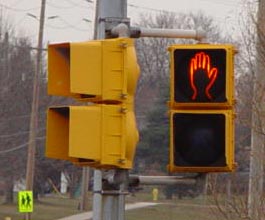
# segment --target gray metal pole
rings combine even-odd
[[[84,211],[87,210],[88,210],[88,195],[89,179],[89,171],[90,171],[89,167],[83,167],[82,172],[82,180],[81,193],[80,210]]]
[[[202,30],[193,30],[173,29],[169,29],[153,28],[133,27],[133,31],[137,31],[134,37],[154,37],[173,38],[177,38],[194,39],[199,40],[201,41],[206,39],[206,34],[207,33]],[[113,28],[112,27],[111,33],[122,37],[127,34],[128,37],[129,31],[128,27],[124,24],[120,24]]]
[[[103,195],[103,219],[106,220],[111,220],[115,219],[116,215],[115,217],[116,211],[115,200],[114,196],[110,195]]]
[[[108,18],[121,18],[119,19],[127,18],[127,0],[97,0],[97,8],[96,17],[97,15],[96,22],[95,20],[97,26],[96,29],[97,29],[96,33],[96,39],[104,39],[105,37],[105,30],[106,26],[105,19]]]
[[[146,176],[134,175],[130,175],[130,181],[132,182],[136,182],[137,184],[144,185],[168,185],[187,184],[191,184],[191,185],[196,183],[196,177],[187,177],[169,176]]]
[[[100,192],[102,191],[102,172],[99,170],[94,170],[93,190],[94,194],[93,195],[93,220],[102,220],[102,197]],[[102,29],[105,27],[100,28],[99,21],[100,19],[99,14],[101,14],[100,11],[100,4],[101,0],[97,0],[96,3],[95,26],[94,24],[94,39],[101,39],[105,37],[105,35]]]
[[[128,187],[129,179],[129,174],[128,170],[120,170],[118,171],[121,176],[122,180],[123,180],[120,184],[120,195],[118,196],[117,207],[117,211],[118,215],[116,219],[119,220],[124,220],[125,218],[125,194],[123,194],[127,191]]]
[[[94,170],[94,184],[93,188],[94,192],[93,199],[93,220],[124,220],[124,209],[125,205],[124,202],[124,198],[118,201],[122,201],[123,205],[116,201],[117,196],[111,195],[102,195],[102,172],[99,170]],[[96,5],[95,29],[95,39],[102,39],[106,38],[105,32],[106,26],[106,18],[116,18],[120,19],[127,18],[127,0],[97,0]]]
[[[103,189],[102,194],[102,202],[103,216],[103,220],[124,220],[125,216],[125,196],[128,192],[128,185],[129,179],[128,170],[118,169],[114,170],[112,170],[108,172],[104,179],[106,183],[108,186],[106,190]]]
[[[141,26],[140,31],[140,36],[143,37],[156,37],[175,38],[181,38],[192,39],[196,39],[200,40],[206,38],[206,34],[204,31],[200,30],[190,30],[172,29],[168,29],[150,28],[142,28]]]
[[[102,172],[99,170],[95,170],[94,173],[94,177],[93,192],[94,190],[93,199],[93,220],[102,220],[102,194],[101,196],[102,188]]]

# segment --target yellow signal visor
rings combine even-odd
[[[132,111],[127,111],[120,105],[94,105],[92,106],[79,106],[59,107],[49,108],[47,122],[47,131],[46,156],[51,158],[68,160],[80,165],[82,164],[98,168],[117,168],[128,169],[132,168],[136,145],[139,139],[134,114]]]
[[[168,168],[170,172],[230,172],[235,169],[234,154],[234,114],[233,110],[170,110],[170,160]]]
[[[134,40],[129,38],[119,38],[115,39],[99,40],[77,43],[70,43],[52,44],[48,46],[48,94],[53,95],[69,96],[90,101],[105,101],[120,102],[125,101],[132,102],[136,87],[139,74],[139,67],[137,62],[137,58],[134,45]]]

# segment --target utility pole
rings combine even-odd
[[[82,170],[82,184],[81,193],[80,210],[83,211],[88,210],[88,193],[89,181],[90,177],[89,179],[90,168],[88,167],[83,167]]]
[[[1,87],[4,88],[10,83],[9,80],[9,62],[9,34],[7,31],[4,35],[4,47],[1,52],[3,53],[4,61],[4,66],[3,64],[4,69],[1,76],[0,74],[0,76],[2,80]],[[3,89],[1,95],[2,96],[4,96],[5,91]]]
[[[265,117],[264,119],[265,103],[264,95],[265,87],[265,79],[264,75],[265,65],[265,38],[264,40],[265,32],[265,13],[264,15],[265,7],[265,0],[260,0],[258,7],[256,29],[257,29],[256,54],[257,52],[256,61],[256,67],[255,74],[253,78],[253,83],[252,116],[252,125],[251,142],[250,165],[249,184],[248,207],[248,214],[251,220],[257,220],[262,219],[262,215],[263,209],[262,207],[263,203],[263,197],[262,199],[263,192],[264,166],[263,162],[264,158],[264,148],[265,140],[264,136],[265,130]]]
[[[150,30],[142,28],[134,28],[130,29],[130,21],[127,17],[127,0],[97,0],[96,16],[95,23],[95,31],[96,39],[102,39],[115,36],[122,37],[141,37],[139,36],[148,37],[171,37],[175,38],[178,37],[185,38],[202,39],[206,36],[203,31],[172,30],[154,29]],[[103,173],[99,170],[95,170],[94,174],[93,197],[93,220],[124,220],[125,216],[125,196],[128,190],[129,177],[128,170],[116,169],[108,171],[104,177],[107,183],[107,187],[102,186]]]
[[[40,20],[39,24],[38,43],[38,48],[36,58],[36,62],[34,78],[33,85],[33,94],[31,110],[30,125],[29,141],[28,150],[27,160],[26,177],[26,190],[32,191],[33,190],[34,180],[35,158],[36,146],[36,137],[38,126],[38,115],[39,99],[40,77],[41,72],[42,68],[42,52],[43,36],[44,28],[45,12],[46,0],[42,0],[41,3]],[[27,213],[26,216],[26,220],[27,220],[31,219],[30,214],[31,213]]]
[[[94,180],[93,189],[94,193],[93,198],[93,220],[124,220],[125,200],[125,196],[124,192],[126,189],[126,182],[128,182],[128,170],[114,170],[114,173],[122,177],[123,180],[118,184],[119,191],[109,191],[104,193],[104,189],[102,187],[102,171],[98,170],[94,170]],[[116,25],[127,19],[127,0],[97,0],[96,10],[95,27],[95,39],[103,39],[107,37],[105,32],[108,25]]]

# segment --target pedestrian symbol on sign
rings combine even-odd
[[[19,212],[33,212],[33,195],[32,191],[21,191],[19,192],[18,193],[18,206]]]

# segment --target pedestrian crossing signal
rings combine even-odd
[[[216,107],[218,108],[223,106],[228,107],[234,105],[234,96],[233,87],[234,83],[233,66],[233,61],[234,49],[232,45],[215,45],[200,44],[196,45],[174,45],[170,47],[171,61],[171,94],[170,101],[171,105],[180,106],[205,106]]]
[[[203,44],[194,44],[190,45],[173,45],[169,47],[170,57],[170,100],[169,104],[170,112],[170,158],[168,168],[170,172],[230,172],[235,169],[234,154],[234,102],[234,60],[235,48],[231,45],[223,44],[219,45]]]
[[[18,206],[19,212],[23,213],[32,212],[33,212],[33,192],[31,191],[19,191],[18,194]]]

